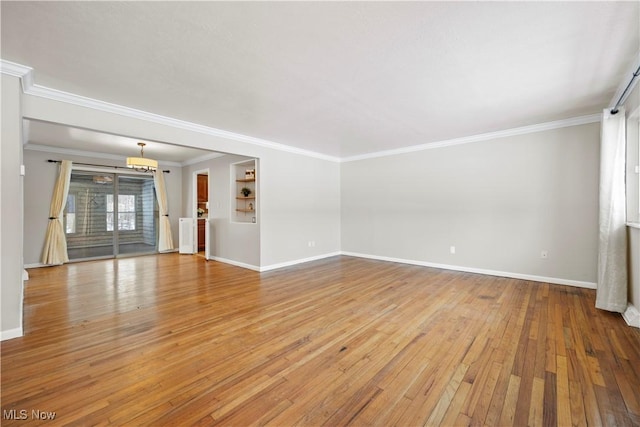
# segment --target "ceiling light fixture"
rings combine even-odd
[[[138,142],[137,145],[140,146],[140,157],[128,157],[126,165],[130,168],[140,171],[146,172],[153,171],[157,170],[158,166],[158,162],[155,160],[147,158],[144,158],[144,147],[146,144],[142,142]]]

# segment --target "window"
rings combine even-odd
[[[66,234],[71,234],[76,232],[76,194],[68,194],[67,199],[64,218],[65,224],[65,230]]]
[[[136,210],[135,195],[118,195],[118,231],[135,230],[136,228]],[[106,227],[107,231],[114,231],[114,198],[113,194],[106,194],[106,209],[107,213],[106,218]]]

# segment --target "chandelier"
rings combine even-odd
[[[153,171],[157,170],[158,166],[158,162],[155,160],[147,158],[144,158],[144,147],[146,144],[142,142],[138,142],[137,145],[140,146],[140,157],[128,157],[126,163],[127,167],[140,171],[146,172]]]

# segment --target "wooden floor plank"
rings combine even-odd
[[[532,385],[531,396],[531,403],[529,409],[528,426],[543,426],[543,416],[544,394],[544,380],[538,377],[534,377]]]
[[[17,420],[21,410],[56,412],[55,425],[423,425],[635,425],[640,419],[640,330],[626,326],[621,316],[594,309],[595,294],[592,290],[340,256],[264,273],[259,273],[193,256],[167,254],[87,262],[31,270],[25,290],[24,337],[1,342],[2,425],[38,425],[38,419]]]

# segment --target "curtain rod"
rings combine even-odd
[[[630,88],[637,77],[640,76],[640,65],[637,70],[632,74],[632,77],[630,81],[623,92],[615,105],[611,110],[610,112],[614,115],[618,113],[618,108],[622,102],[627,92]]]
[[[94,164],[75,162],[73,162],[73,164],[78,165],[88,166],[101,167],[118,169],[122,169],[131,170],[131,168],[119,166],[104,165]],[[48,159],[47,162],[52,163],[61,163],[61,160],[56,160]],[[170,173],[170,170],[162,170],[163,173]],[[146,172],[144,171],[137,171],[140,172]]]

